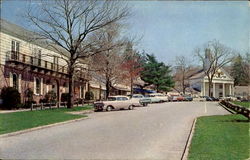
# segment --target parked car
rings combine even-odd
[[[174,95],[176,96],[171,96],[171,97],[170,101],[174,101],[172,102],[179,101],[183,101],[184,99],[184,97],[180,95]]]
[[[151,103],[158,103],[162,101],[158,98],[154,96],[156,95],[145,95],[146,98],[149,98]]]
[[[204,96],[200,96],[200,97],[193,98],[193,101],[202,101],[200,102],[206,101],[206,97],[205,99]]]
[[[237,101],[237,98],[232,95],[229,95],[225,97],[226,100],[233,101]]]
[[[211,97],[207,96],[203,96],[204,99],[205,97],[206,101],[213,101]]]
[[[168,102],[169,101],[169,97],[168,96],[161,93],[150,93],[152,94],[148,94],[151,96],[159,99],[160,101],[158,102]]]
[[[193,97],[192,97],[188,95],[184,95],[183,98],[184,96],[184,101],[193,101]]]
[[[211,97],[209,97],[213,100],[211,101],[219,101],[219,98]]]
[[[132,94],[134,95],[129,95],[130,99],[130,100],[133,104],[135,106],[147,106],[150,102],[151,104],[151,99],[148,97],[144,97],[143,95],[139,94]]]
[[[94,102],[94,110],[97,111],[110,111],[116,109],[127,109],[131,110],[135,107],[134,106],[132,102],[129,97],[125,96],[111,96],[105,101],[100,101]]]
[[[179,96],[171,96],[170,101],[177,101],[177,97]]]
[[[184,97],[180,95],[177,97],[177,101],[184,101]]]

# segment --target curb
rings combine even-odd
[[[231,110],[227,108],[223,105],[220,103],[219,104],[219,105],[232,114],[237,114]]]
[[[195,118],[192,124],[188,138],[185,146],[184,151],[182,155],[181,160],[187,160],[188,156],[189,149],[191,144],[191,141],[193,136],[196,123],[197,118]]]
[[[19,135],[25,133],[34,131],[38,130],[52,127],[61,125],[74,122],[80,121],[85,119],[89,119],[89,117],[82,117],[84,118],[75,119],[62,122],[59,122],[47,125],[37,127],[33,128],[25,129],[23,130],[10,133],[8,133],[0,135],[0,138],[3,138],[12,136]]]

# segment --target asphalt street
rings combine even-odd
[[[89,114],[89,118],[84,120],[30,132],[14,136],[2,138],[0,140],[0,158],[5,159],[151,159],[178,160],[181,158],[193,121],[197,117],[207,115],[219,115],[230,114],[215,102],[169,102],[171,103],[153,104],[148,107],[138,107],[131,111],[126,110],[107,112],[98,112]]]

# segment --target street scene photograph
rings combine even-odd
[[[250,160],[250,154],[250,1],[165,1],[141,0],[137,1],[103,0],[0,0],[0,159],[71,159],[94,160]]]

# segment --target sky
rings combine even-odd
[[[162,1],[127,1],[128,5],[131,7],[132,15],[127,21],[126,34],[131,37],[138,37],[139,41],[136,47],[139,50],[143,50],[147,53],[154,54],[159,61],[163,61],[167,64],[174,65],[176,56],[185,55],[192,63],[197,63],[196,58],[194,55],[194,49],[198,47],[202,47],[206,42],[217,39],[221,43],[243,54],[249,52],[250,24],[250,4],[246,1],[239,1],[237,2],[229,1]],[[20,1],[11,0],[2,2],[1,17],[18,25],[25,26],[25,23],[20,16],[26,9],[28,1],[22,0]],[[37,3],[37,1],[33,0],[32,3]]]

